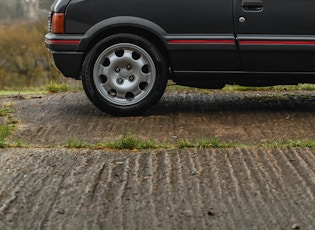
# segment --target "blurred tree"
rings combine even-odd
[[[31,21],[25,19],[33,17],[37,18],[36,12],[38,8],[44,9],[48,10],[54,1],[55,0],[0,0],[0,88],[2,89],[6,87],[15,88],[20,88],[26,86],[40,86],[52,80],[57,80],[61,75],[54,66],[51,60],[50,55],[44,44],[44,35],[47,31],[47,26],[46,13],[42,11],[44,18],[43,20]],[[32,14],[24,12],[29,12],[29,7],[33,8]]]
[[[5,19],[10,20],[12,19],[24,17],[22,3],[21,5],[21,1],[17,1],[13,0],[9,1],[5,0],[1,0],[0,3],[0,19]]]
[[[3,19],[9,20],[23,18],[27,18],[31,17],[36,19],[38,10],[40,7],[40,9],[49,10],[54,0],[0,0],[0,20]]]
[[[50,7],[53,3],[55,0],[40,0],[39,3],[40,8],[43,9],[48,9],[46,10],[50,9]]]
[[[46,19],[45,22],[27,23],[21,23],[17,25],[9,26],[0,26],[0,82],[0,88],[4,88],[6,86],[10,87],[37,86],[42,85],[52,80],[56,80],[60,75],[52,63],[48,52],[44,44],[43,38],[46,31]]]

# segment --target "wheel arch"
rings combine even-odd
[[[85,55],[92,49],[92,47],[104,38],[115,34],[124,33],[134,34],[142,37],[148,40],[154,44],[161,53],[164,58],[166,63],[168,67],[171,67],[171,59],[167,47],[167,42],[165,38],[166,34],[167,34],[161,27],[154,23],[145,19],[134,17],[130,17],[123,16],[121,17],[116,17],[104,20],[98,23],[92,27],[87,31],[82,39],[78,48],[79,51],[84,51]]]

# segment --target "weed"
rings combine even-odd
[[[106,145],[105,143],[106,148],[107,147],[115,149],[127,149],[131,150],[138,149],[147,149],[156,148],[156,144],[152,141],[144,141],[127,134],[128,135],[124,135],[122,139],[118,140],[119,141],[110,142]]]
[[[128,132],[125,134],[124,134],[122,138],[116,141],[104,143],[99,143],[94,147],[97,148],[105,148],[118,149],[120,150],[125,149],[130,150],[145,149],[164,148],[170,147],[166,144],[162,145],[158,145],[156,142],[149,140],[142,140],[133,136]]]
[[[220,141],[219,140],[215,138],[210,138],[212,139],[203,139],[196,142],[196,147],[201,148],[223,148],[235,146],[233,144]]]
[[[113,145],[114,146],[118,149],[136,149],[139,145],[139,141],[140,143],[139,139],[137,139],[131,136],[127,135],[125,136],[120,140]]]
[[[201,148],[222,148],[233,147],[240,146],[237,144],[229,143],[221,141],[215,138],[212,138],[208,139],[204,139],[198,140],[195,142],[194,143],[189,141],[184,140],[177,143],[176,146],[178,148],[196,148],[194,147]]]
[[[0,124],[0,148],[3,148],[7,146],[7,144],[6,139],[9,134],[10,136],[11,131],[11,127],[8,125],[6,125]]]
[[[13,142],[9,144],[9,147],[18,148],[26,148],[28,147],[28,143],[27,145],[23,140],[19,139],[18,140]]]
[[[49,92],[49,93],[53,93],[66,92],[70,90],[69,86],[65,83],[60,83],[55,81],[51,81],[49,84],[45,85],[45,90]]]
[[[7,116],[10,112],[10,110],[6,108],[1,108],[0,111],[0,116]]]
[[[137,147],[137,149],[152,149],[157,148],[162,146],[159,146],[153,141],[148,140],[144,141],[145,140],[140,140],[138,144],[140,144]]]
[[[300,84],[296,86],[297,88],[297,90],[315,90],[315,84]]]
[[[7,118],[7,124],[10,125],[14,125],[18,123],[19,122],[18,119],[17,119],[14,117],[9,115]]]
[[[89,146],[83,141],[83,140],[75,138],[70,138],[72,139],[69,139],[66,145],[65,146],[65,147],[70,148],[85,148]]]
[[[13,88],[10,87],[10,88],[1,89],[0,91],[0,95],[17,95],[17,96],[22,98],[24,95],[28,95],[30,94],[34,95],[35,94],[42,94],[46,93],[47,90],[43,89],[43,87],[26,87],[21,89],[17,89]]]
[[[0,108],[0,116],[8,116],[12,113],[16,111],[13,109],[14,105],[13,103],[4,103],[3,108]]]
[[[6,139],[11,133],[14,128],[14,124],[15,124],[19,121],[10,115],[16,111],[13,109],[14,105],[13,103],[4,103],[3,108],[0,108],[0,116],[5,117],[5,124],[0,124],[0,148],[3,148],[8,146]]]
[[[196,146],[195,144],[189,141],[185,140],[184,140],[182,141],[181,141],[176,144],[176,147],[181,149],[182,148],[192,148]]]

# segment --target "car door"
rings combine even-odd
[[[235,0],[234,4],[234,22],[236,38],[238,42],[241,61],[245,71],[272,72],[310,72],[315,71],[315,0]]]

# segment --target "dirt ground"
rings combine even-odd
[[[132,117],[112,117],[96,109],[88,100],[83,92],[76,92],[19,97],[13,96],[0,96],[0,106],[11,101],[16,111],[13,115],[18,121],[17,128],[9,141],[22,140],[31,147],[25,148],[10,148],[0,149],[0,229],[315,229],[315,148],[267,148],[257,147],[261,143],[291,139],[306,140],[315,140],[315,91],[249,92],[236,92],[214,91],[208,93],[198,92],[172,91],[166,93],[158,105],[142,116]],[[244,148],[204,149],[165,149],[134,151],[123,151],[80,149],[68,149],[60,147],[71,138],[81,139],[90,144],[120,139],[128,131],[137,137],[162,143],[175,143],[181,140],[195,141],[204,138],[217,138],[218,140],[248,145]]]
[[[83,92],[57,94],[37,96],[28,96],[24,99],[17,100],[13,98],[1,98],[0,102],[12,101],[15,105],[17,111],[15,115],[20,122],[18,130],[12,138],[13,140],[20,139],[29,144],[38,146],[63,144],[70,138],[78,138],[90,143],[94,143],[118,139],[128,132],[145,139],[155,140],[159,142],[175,142],[181,140],[188,140],[192,141],[204,138],[216,138],[223,141],[232,141],[237,143],[256,144],[277,140],[297,139],[302,140],[315,140],[315,119],[314,115],[315,109],[315,91],[275,92],[234,92],[214,91],[210,93],[174,91],[166,93],[158,105],[143,116],[131,117],[112,117],[100,111],[90,103]]]

